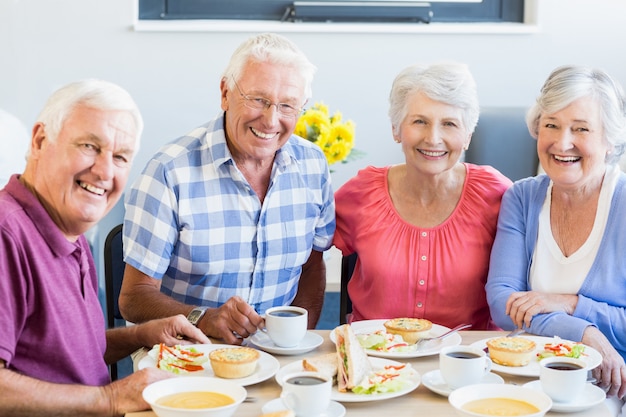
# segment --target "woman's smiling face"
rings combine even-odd
[[[593,97],[584,97],[576,100],[566,107],[552,114],[542,114],[539,120],[537,151],[542,166],[557,187],[573,188],[584,187],[587,183],[597,182],[604,174],[606,167],[606,155],[612,148],[605,138],[599,103]]]
[[[409,97],[407,103],[407,114],[397,131],[396,140],[402,143],[403,151],[405,155],[407,164],[415,166],[420,170],[430,174],[435,175],[452,168],[460,159],[463,151],[469,144],[471,136],[463,125],[463,109],[434,100],[422,93],[418,92]]]

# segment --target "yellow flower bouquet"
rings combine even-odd
[[[294,132],[295,134],[316,144],[323,150],[329,165],[339,162],[346,162],[346,158],[349,156],[353,149],[355,132],[355,124],[352,120],[342,121],[342,114],[338,111],[331,116],[327,106],[321,102],[315,103],[311,108],[305,110],[298,120]]]

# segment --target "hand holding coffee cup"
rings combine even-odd
[[[540,370],[540,381],[542,390],[556,402],[568,402],[577,399],[582,393],[587,382],[588,372],[587,364],[584,360],[568,357],[556,356],[543,359],[539,362]]]
[[[484,376],[490,372],[492,367],[492,361],[483,350],[469,346],[450,346],[442,349],[439,356],[440,371],[443,378],[450,388],[454,389],[480,382]]]
[[[305,371],[285,375],[282,385],[283,389],[280,397],[284,405],[295,412],[298,417],[319,417],[322,413],[328,409],[331,399],[332,380],[318,373]]]
[[[308,313],[306,309],[295,306],[282,306],[270,308],[266,311],[265,318],[265,324],[267,333],[276,346],[284,348],[290,348],[298,346],[306,334],[308,323]]]

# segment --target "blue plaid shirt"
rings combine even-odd
[[[334,199],[328,166],[324,155],[316,145],[294,135],[276,154],[267,195],[262,205],[259,199],[235,164],[226,143],[223,114],[214,120],[165,146],[151,159],[126,196],[126,211],[123,230],[125,262],[152,277],[162,280],[161,291],[186,304],[218,307],[235,295],[242,297],[261,314],[271,306],[291,304],[295,296],[302,267],[312,250],[323,251],[331,247],[335,226]]]

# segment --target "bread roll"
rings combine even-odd
[[[304,370],[309,371],[316,372],[334,381],[336,380],[336,376],[338,371],[337,364],[337,356],[335,352],[302,359],[302,365]]]

